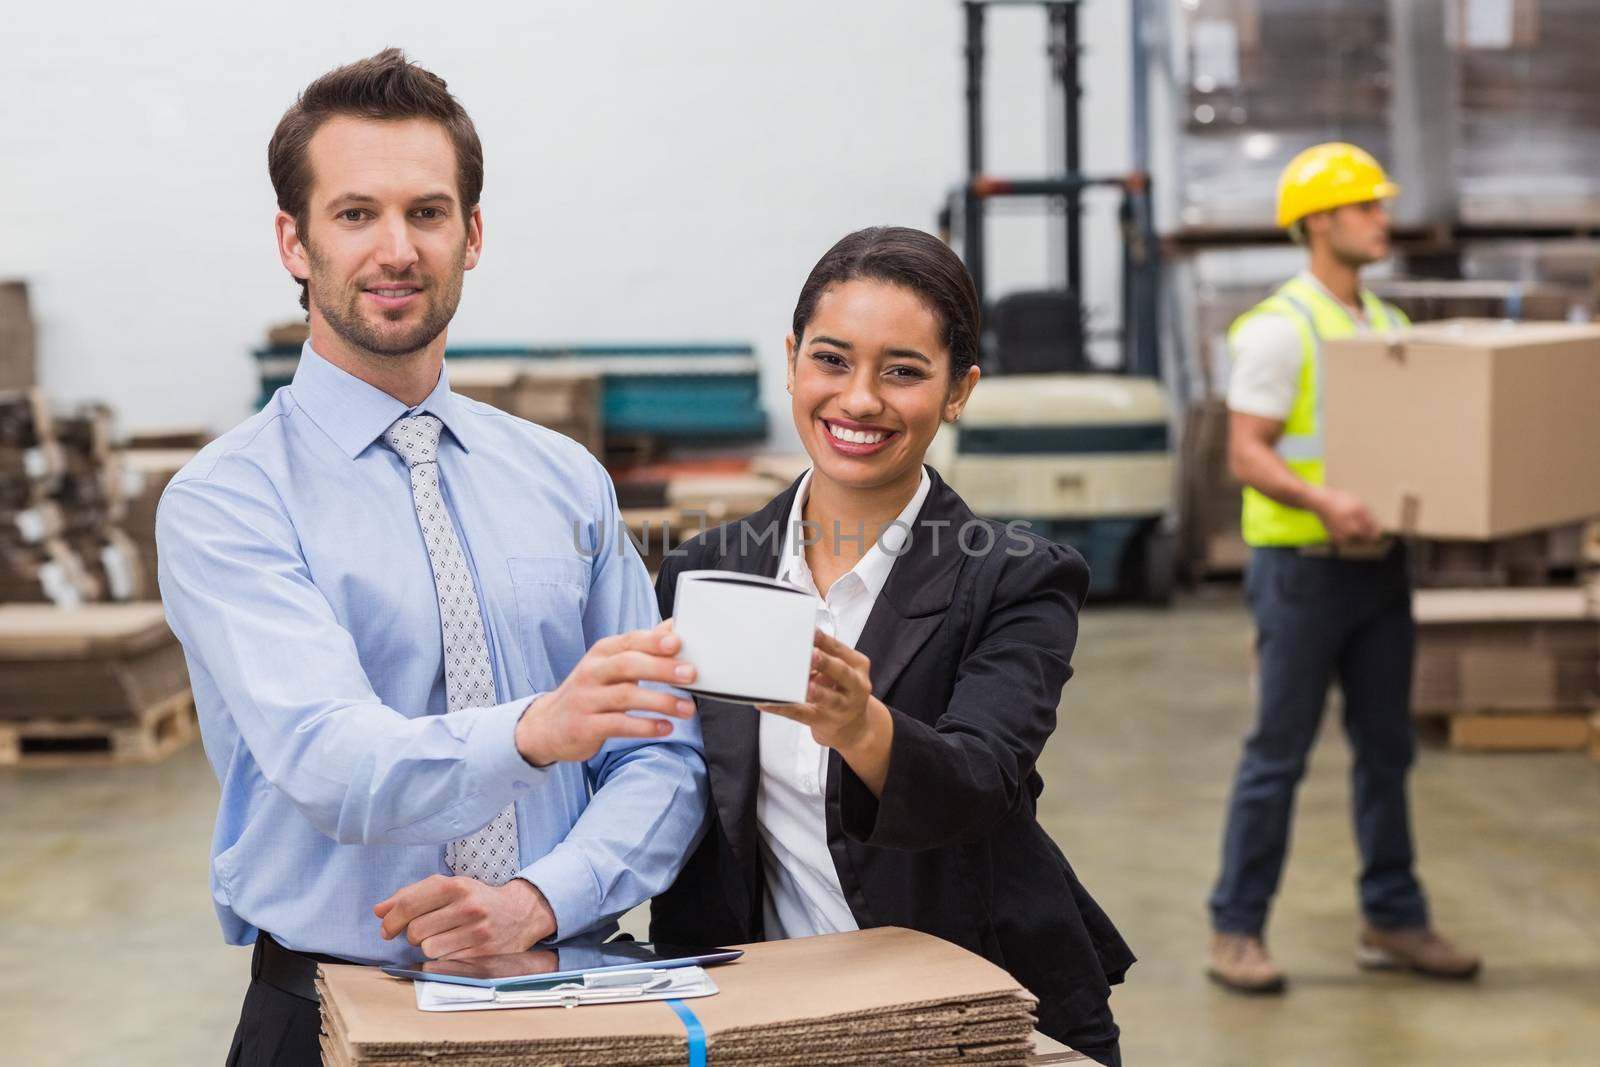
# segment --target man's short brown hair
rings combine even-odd
[[[336,116],[384,120],[429,119],[441,123],[453,144],[457,166],[458,195],[464,215],[478,205],[483,183],[483,160],[481,144],[471,119],[440,77],[407,60],[401,49],[389,48],[371,57],[334,69],[311,82],[281,118],[268,145],[268,169],[280,209],[294,218],[301,241],[307,241],[310,191],[313,177],[308,155],[309,142],[323,123]],[[306,282],[302,280],[301,306],[309,310]]]

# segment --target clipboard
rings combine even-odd
[[[418,1010],[433,1012],[468,1011],[550,1007],[574,1008],[589,1005],[689,999],[711,996],[720,990],[703,968],[697,967],[591,972],[575,978],[533,979],[492,988],[419,980],[413,982]]]

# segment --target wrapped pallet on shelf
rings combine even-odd
[[[1600,70],[1593,61],[1600,44],[1593,0],[1501,0],[1494,4],[1454,0],[1447,6],[1449,44],[1455,53],[1456,95],[1454,168],[1456,177],[1459,217],[1463,223],[1483,227],[1590,226],[1600,222]],[[1501,17],[1484,17],[1483,8],[1497,8]]]

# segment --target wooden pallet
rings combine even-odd
[[[91,717],[0,722],[0,765],[28,768],[53,768],[114,765],[157,762],[189,744],[199,735],[192,694],[188,689],[149,709],[136,718],[110,720]]]

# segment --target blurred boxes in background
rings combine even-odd
[[[1380,298],[1397,306],[1414,322],[1461,318],[1549,321],[1588,320],[1592,304],[1592,292],[1551,282],[1525,282],[1496,280],[1391,278],[1372,281],[1370,287]]]
[[[39,390],[0,392],[0,602],[51,603],[66,607],[101,601],[131,601],[154,595],[153,508],[150,504],[148,546],[129,536],[124,526],[129,517],[130,502],[139,497],[144,483],[113,447],[114,415],[105,404],[84,404],[56,413]]]
[[[158,596],[155,532],[156,510],[162,493],[173,476],[194,457],[199,447],[152,448],[132,447],[132,442],[119,453],[119,461],[127,476],[130,490],[123,527],[131,541],[142,573],[146,576],[146,595],[153,598]],[[178,435],[160,435],[149,438],[156,440],[178,440]]]
[[[1600,531],[1600,523],[1573,523],[1505,538],[1483,541],[1416,539],[1411,544],[1410,562],[1414,585],[1419,588],[1456,588],[1540,587],[1574,584],[1596,560],[1591,558],[1590,542]]]
[[[1231,476],[1227,457],[1229,412],[1221,398],[1191,404],[1185,419],[1181,455],[1182,483],[1180,487],[1179,529],[1179,568],[1189,582],[1242,575],[1249,556],[1240,528],[1242,485]]]
[[[0,281],[0,391],[30,388],[37,383],[35,326],[32,319],[26,284],[20,281]]]
[[[1363,498],[1386,530],[1412,536],[1484,540],[1581,521],[1600,514],[1600,420],[1594,417],[1595,398],[1600,395],[1600,325],[1452,320],[1417,326],[1391,337],[1359,336],[1326,343],[1324,362],[1325,452],[1328,482]]]

